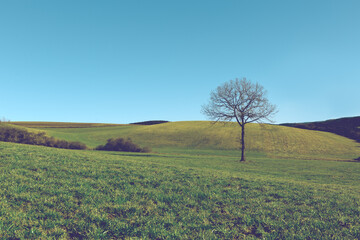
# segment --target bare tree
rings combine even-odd
[[[222,121],[232,121],[235,119],[241,128],[241,161],[245,161],[245,124],[253,122],[261,122],[265,120],[272,122],[270,118],[276,113],[276,106],[269,103],[268,99],[266,97],[266,92],[262,86],[257,83],[255,84],[245,78],[239,79],[231,80],[216,88],[216,90],[211,93],[209,104],[202,106],[202,112],[211,119],[217,122]]]

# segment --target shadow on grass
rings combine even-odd
[[[154,157],[159,155],[145,154],[127,154],[123,152],[119,152],[121,153],[108,153],[109,155],[124,156],[139,157]]]

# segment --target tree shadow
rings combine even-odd
[[[109,155],[124,156],[139,157],[154,157],[159,155],[147,154],[125,154],[122,152],[120,153],[108,153]]]
[[[174,155],[168,156],[170,155],[153,154],[128,154],[124,152],[114,153],[116,152],[109,152],[106,154],[117,156],[134,157],[143,157],[150,158],[148,157],[165,158],[186,158],[186,156],[178,156]]]

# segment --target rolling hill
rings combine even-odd
[[[119,126],[124,125],[122,124],[113,124],[93,123],[83,123],[63,122],[30,122],[22,121],[18,121],[16,122],[11,122],[12,125],[23,126],[23,127],[34,128],[81,128],[100,127]]]
[[[334,119],[323,121],[314,122],[298,123],[288,123],[282,124],[280,125],[294,127],[304,129],[323,131],[334,133],[360,142],[360,116],[356,117],[350,117],[344,118]]]
[[[239,150],[240,146],[240,129],[236,123],[222,124],[212,124],[206,121],[170,122],[154,125],[119,125],[83,127],[73,128],[67,128],[49,127],[49,125],[34,124],[36,127],[45,131],[50,135],[65,140],[83,142],[92,148],[105,143],[108,138],[115,137],[130,137],[136,143],[142,146],[148,146],[159,152],[199,150]],[[261,124],[248,124],[246,130],[246,145],[247,151],[267,154],[268,156],[315,159],[354,159],[360,155],[360,151],[359,144],[352,140],[332,133],[319,131],[308,130],[284,126]]]

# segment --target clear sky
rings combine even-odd
[[[211,90],[231,79],[245,77],[264,86],[268,93],[269,100],[278,106],[279,111],[275,119],[276,123],[310,121],[360,115],[360,0],[296,0],[292,1],[244,0],[110,0],[103,1],[97,0],[1,0],[0,8],[0,116],[15,121],[59,121],[82,122],[126,123],[148,120],[207,120],[200,112],[202,104],[207,103]]]

